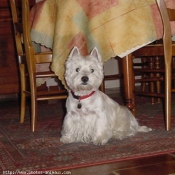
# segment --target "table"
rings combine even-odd
[[[31,20],[32,24],[31,31],[31,36],[32,40],[53,50],[53,61],[51,67],[65,86],[64,75],[65,68],[64,65],[69,53],[74,46],[79,47],[81,54],[84,55],[88,54],[96,46],[102,56],[104,62],[116,56],[123,58],[123,63],[127,66],[132,65],[130,57],[132,52],[162,37],[163,31],[162,22],[155,0],[81,0],[45,0],[36,4],[31,11]],[[175,8],[175,0],[166,0],[166,3],[169,8]],[[126,90],[131,92],[133,87],[128,83],[132,80],[128,80],[125,76]],[[172,26],[173,36],[175,33],[175,26],[173,23]],[[128,100],[133,98],[133,94],[130,93]]]

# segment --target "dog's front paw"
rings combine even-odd
[[[93,144],[98,145],[105,145],[106,144],[108,140],[104,139],[103,140],[99,139],[95,139],[93,142]]]
[[[65,144],[74,142],[75,141],[71,138],[67,136],[63,136],[60,138],[60,142],[64,143]]]
[[[152,131],[152,129],[146,126],[140,126],[138,130],[140,132],[147,132]]]

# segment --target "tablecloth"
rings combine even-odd
[[[31,11],[31,39],[35,42],[52,49],[53,53],[53,61],[51,67],[53,71],[57,74],[61,81],[65,84],[64,80],[65,62],[72,48],[76,46],[79,48],[82,55],[86,55],[95,47],[97,47],[104,61],[106,61],[116,56],[123,57],[137,49],[146,45],[162,37],[163,31],[162,21],[155,0],[45,0],[36,4]],[[169,8],[175,8],[175,0],[167,0],[166,3]],[[175,25],[172,24],[173,31],[175,31]],[[171,34],[175,35],[175,32]]]

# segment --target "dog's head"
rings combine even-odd
[[[74,47],[70,54],[66,63],[66,67],[65,76],[66,81],[69,88],[71,90],[77,95],[81,96],[82,95],[86,95],[98,89],[102,82],[104,76],[103,73],[103,65],[101,60],[101,56],[98,51],[97,48],[95,48],[91,51],[90,55],[84,56],[81,55],[78,48],[76,47]]]

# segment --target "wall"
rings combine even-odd
[[[119,72],[118,69],[118,61],[115,59],[110,59],[110,60],[104,63],[104,71],[105,75],[117,74]],[[112,80],[108,81],[105,81],[105,88],[112,88],[119,87],[120,85],[120,84],[119,80]]]

